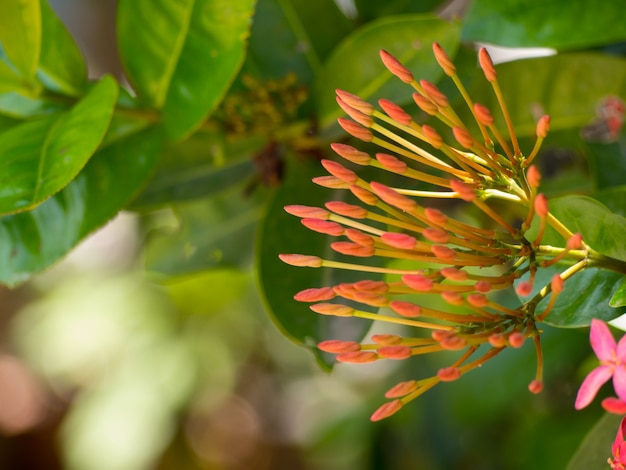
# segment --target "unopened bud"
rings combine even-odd
[[[537,124],[536,132],[538,137],[542,139],[546,137],[548,133],[550,125],[550,116],[546,115],[543,115],[539,120]]]
[[[438,63],[443,70],[446,75],[450,76],[454,76],[456,73],[456,68],[450,58],[440,45],[436,41],[433,45],[433,49],[434,55]]]
[[[494,123],[494,119],[491,113],[487,107],[478,103],[474,103],[474,110],[476,117],[480,123],[486,126],[490,126]]]
[[[413,74],[397,60],[397,59],[387,52],[383,50],[380,51],[380,56],[386,68],[393,74],[401,80],[406,83],[411,83],[414,79]]]
[[[495,82],[497,79],[497,74],[491,58],[488,52],[485,48],[481,48],[479,52],[479,63],[485,75],[486,79],[490,82]]]
[[[370,163],[371,158],[368,154],[348,145],[339,143],[332,143],[330,146],[336,153],[345,159],[359,165],[366,165]]]
[[[332,287],[323,287],[321,288],[309,288],[299,292],[294,296],[294,299],[301,302],[318,302],[333,299],[336,295]]]
[[[461,375],[461,370],[457,367],[449,367],[447,368],[443,368],[438,371],[437,376],[440,380],[444,382],[448,382],[457,380]]]
[[[399,106],[391,101],[384,99],[380,99],[378,102],[381,107],[387,115],[400,124],[405,125],[409,125],[412,121],[411,116],[407,113]]]
[[[401,400],[397,399],[390,402],[386,403],[380,407],[371,415],[370,420],[374,422],[379,421],[388,417],[396,413],[402,408],[403,404]]]

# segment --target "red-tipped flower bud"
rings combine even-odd
[[[419,108],[426,113],[430,115],[436,115],[438,111],[437,105],[427,98],[417,93],[413,93],[412,97],[413,97],[414,101]]]
[[[442,93],[435,85],[430,82],[425,80],[421,80],[420,84],[427,96],[431,100],[439,107],[444,108],[449,106],[449,102],[445,94]]]
[[[540,186],[541,177],[540,173],[538,169],[535,165],[531,165],[528,169],[526,173],[526,177],[529,184],[531,188],[536,190]]]
[[[539,217],[546,217],[549,211],[548,202],[546,196],[543,194],[538,194],[535,199],[534,208],[535,206],[535,211]]]
[[[316,268],[322,266],[322,259],[316,256],[305,255],[297,254],[280,254],[279,257],[285,263],[293,266],[302,267],[312,267]]]
[[[403,404],[401,400],[397,399],[390,402],[386,403],[380,407],[371,415],[370,420],[374,422],[379,421],[388,417],[396,413],[402,408]]]
[[[539,120],[537,124],[536,132],[538,137],[542,139],[546,137],[549,130],[550,124],[550,116],[546,115],[543,115]]]
[[[340,89],[336,89],[336,93],[338,97],[342,99],[346,104],[364,114],[369,115],[373,113],[375,109],[373,105],[363,100],[358,96]]]
[[[477,118],[480,123],[486,126],[490,126],[494,123],[494,119],[491,113],[487,107],[478,103],[474,103],[474,111]]]
[[[362,140],[366,142],[370,142],[373,138],[372,133],[368,129],[353,121],[348,119],[342,118],[338,118],[337,121],[342,128],[349,134],[358,139]]]
[[[446,75],[450,76],[454,76],[456,73],[456,68],[450,58],[440,45],[436,41],[433,45],[433,49],[434,55],[438,63],[443,70]]]
[[[383,50],[380,51],[380,56],[386,68],[393,74],[401,80],[406,83],[411,83],[414,79],[413,74],[397,60],[397,59],[387,52]]]
[[[391,101],[384,99],[377,101],[381,107],[387,115],[400,124],[405,125],[409,125],[412,121],[411,116],[407,113],[399,106]]]
[[[495,82],[497,79],[497,74],[491,58],[488,52],[485,48],[481,48],[479,52],[479,62],[487,80],[490,82]]]

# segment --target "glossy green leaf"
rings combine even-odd
[[[56,102],[49,101],[42,97],[31,96],[30,90],[25,91],[14,88],[14,90],[7,93],[0,93],[0,114],[14,118],[22,119],[25,118],[37,117],[49,115],[57,111],[62,111],[67,109],[68,105]]]
[[[127,204],[152,171],[160,153],[162,130],[148,129],[112,145],[96,153],[77,177],[61,191],[33,210],[0,218],[0,236],[3,242],[0,248],[0,283],[12,286],[22,283],[38,272],[48,267],[66,254],[80,241],[96,229],[102,226]]]
[[[340,40],[350,32],[351,25],[332,0],[320,0],[312,2],[307,0],[259,0],[256,8],[247,56],[243,68],[243,72],[265,79],[278,79],[294,72],[302,83],[310,83],[326,58]],[[319,27],[323,22],[324,28]]]
[[[616,437],[619,425],[623,417],[618,415],[607,413],[594,425],[570,460],[566,470],[583,470],[602,469],[607,468],[607,459],[611,457],[611,446]]]
[[[585,149],[594,183],[595,187],[600,190],[609,188],[622,186],[625,182],[624,176],[626,173],[626,135],[620,140],[608,143],[594,142],[585,142]]]
[[[595,117],[597,105],[608,95],[626,96],[626,60],[597,53],[567,53],[553,56],[508,62],[497,66],[498,79],[517,134],[522,136],[535,134],[537,120],[542,114],[549,114],[551,118],[550,126],[551,130],[574,128],[580,128],[590,123]],[[497,126],[506,131],[497,101],[489,83],[483,78],[474,82],[469,91],[474,100],[492,109]],[[463,109],[457,109],[461,118],[470,122],[471,116]]]
[[[284,205],[299,204],[321,207],[325,201],[346,197],[345,191],[334,192],[309,183],[311,178],[325,173],[319,163],[295,159],[288,160],[287,177],[271,201],[261,224],[257,241],[257,265],[260,287],[271,317],[281,331],[295,343],[307,346],[319,355],[316,345],[319,341],[330,339],[362,339],[370,325],[368,321],[324,316],[313,313],[306,304],[295,301],[293,297],[297,292],[313,287],[333,286],[342,282],[352,282],[362,279],[381,279],[379,274],[359,273],[335,269],[296,267],[287,265],[279,260],[278,255],[284,253],[315,255],[327,259],[354,262],[353,258],[341,256],[329,248],[329,237],[309,230],[302,226],[297,219],[284,211]]]
[[[200,131],[187,140],[167,147],[154,176],[133,203],[133,208],[150,207],[193,199],[220,193],[229,187],[252,181],[257,170],[253,157],[263,145],[265,137],[240,137],[228,139],[218,132],[208,132]]]
[[[39,62],[41,50],[42,22],[40,4],[40,0],[12,0],[0,2],[0,41],[3,50],[10,61],[26,80],[31,80],[34,76]]]
[[[52,9],[48,4],[47,0],[41,0],[42,22],[42,43],[41,56],[37,76],[46,87],[54,91],[74,96],[79,96],[87,83],[87,76],[86,65],[79,49],[61,21],[57,17]]]
[[[118,31],[122,60],[138,96],[150,106],[163,109],[166,129],[173,138],[182,138],[198,126],[203,119],[214,109],[232,81],[244,58],[245,46],[254,6],[254,0],[187,0],[176,2],[165,0],[122,0],[118,7]]]
[[[559,295],[551,311],[545,320],[546,323],[557,327],[565,328],[584,327],[589,326],[593,318],[598,318],[605,321],[609,321],[626,313],[626,307],[614,308],[609,305],[609,301],[614,295],[618,288],[619,283],[623,278],[622,274],[610,271],[591,268],[573,276],[565,282],[564,289]],[[547,278],[542,281],[538,278],[537,283],[541,285],[549,284],[550,274],[556,272],[551,270],[543,270]],[[548,299],[544,299],[537,310],[541,313],[547,304]]]
[[[562,49],[580,49],[618,42],[626,40],[626,11],[622,0],[607,0],[595,3],[591,3],[586,0],[553,0],[549,2],[539,2],[532,0],[473,0],[463,25],[462,39],[466,41],[478,41],[513,47],[526,47],[541,46]]]
[[[117,84],[111,77],[105,77],[91,89],[89,93],[68,112],[23,124],[13,128],[0,135],[0,209],[0,213],[6,214],[33,208],[67,185],[83,167],[95,151],[102,140],[108,127],[117,95]]]
[[[619,260],[626,261],[626,245],[624,241],[626,234],[626,218],[613,213],[603,205],[592,198],[581,196],[568,196],[550,201],[550,211],[574,233],[579,232],[583,235],[583,240],[592,248],[602,254]]]
[[[343,114],[335,102],[335,89],[340,88],[357,95],[366,100],[373,101],[383,97],[396,101],[400,104],[410,101],[413,90],[395,77],[383,66],[378,53],[383,49],[394,55],[410,70],[414,71],[417,78],[436,81],[443,73],[433,57],[432,43],[438,41],[452,58],[458,49],[459,31],[458,26],[430,15],[404,15],[383,18],[379,20],[365,25],[346,38],[336,49],[325,64],[315,81],[316,103],[320,123],[323,128],[331,125],[335,118]]]
[[[612,308],[617,308],[626,306],[626,277],[619,282],[618,287],[610,301],[609,304]]]
[[[244,187],[240,185],[228,189],[212,197],[174,206],[178,227],[153,231],[150,235],[144,252],[145,266],[148,271],[173,276],[194,273],[217,267],[236,267],[241,268],[249,266],[252,261],[256,227],[261,215],[261,199],[258,194],[254,197],[245,194]]]

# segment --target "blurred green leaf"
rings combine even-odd
[[[23,90],[13,88],[11,92],[5,93],[0,93],[0,114],[16,118],[27,118],[48,115],[56,111],[68,109],[68,105],[49,101],[42,97],[31,97],[29,92],[22,94]]]
[[[79,96],[87,83],[87,74],[85,62],[79,49],[61,21],[56,16],[46,0],[41,0],[42,18],[42,42],[41,57],[37,75],[41,82],[48,88],[54,91],[74,96]]]
[[[167,147],[154,176],[133,203],[133,208],[152,207],[217,194],[228,188],[251,179],[257,170],[251,155],[260,147],[265,139],[264,136],[238,137],[229,139],[219,132],[200,131],[187,140]]]
[[[583,235],[583,240],[592,248],[603,255],[626,261],[626,244],[624,244],[624,238],[626,234],[626,218],[613,213],[603,205],[594,199],[583,196],[568,196],[550,201],[550,211],[574,233],[579,232]]]
[[[177,2],[166,0],[122,0],[118,7],[118,31],[122,60],[139,97],[152,107],[163,108],[165,127],[171,137],[178,139],[185,137],[214,109],[226,91],[244,59],[246,41],[254,7],[254,0],[188,0]]]
[[[265,79],[278,79],[294,72],[302,83],[310,83],[323,62],[339,41],[350,32],[351,26],[348,20],[338,9],[335,3],[331,0],[310,1],[306,0],[259,0],[256,8],[247,56],[243,68],[244,72]]]
[[[412,13],[422,13],[431,12],[438,7],[445,3],[445,0],[422,0],[418,2],[407,0],[387,0],[383,2],[379,0],[355,0],[355,6],[358,13],[358,17],[361,22],[368,22],[382,16]]]
[[[0,218],[0,236],[3,241],[0,251],[0,283],[12,286],[22,283],[38,272],[54,263],[71,250],[78,242],[103,225],[125,206],[151,173],[160,153],[162,129],[150,128],[100,150],[92,157],[83,170],[68,186],[32,211]]]
[[[599,189],[606,189],[611,187],[622,186],[624,183],[624,176],[626,173],[626,135],[623,139],[624,145],[619,142],[604,143],[594,142],[587,142],[585,148],[595,185]]]
[[[622,216],[626,216],[626,185],[622,185],[603,190],[593,194],[594,198],[595,198],[614,212]]]
[[[595,425],[589,432],[571,459],[566,470],[583,470],[602,469],[607,468],[607,460],[611,455],[611,446],[616,436],[622,416],[606,413]]]
[[[344,282],[353,282],[363,279],[381,279],[381,274],[359,273],[337,269],[296,267],[287,265],[278,259],[278,254],[291,253],[314,255],[335,261],[354,260],[338,254],[330,249],[327,236],[311,231],[299,224],[298,220],[284,211],[284,205],[299,204],[321,207],[326,200],[341,199],[346,192],[328,190],[307,182],[313,177],[324,173],[319,163],[293,159],[287,161],[287,177],[271,201],[259,229],[256,258],[260,287],[270,315],[280,330],[295,343],[309,347],[320,357],[320,353],[316,346],[319,341],[329,339],[362,339],[371,324],[366,320],[331,317],[315,314],[303,303],[294,301],[293,296],[301,290],[314,287],[332,286]]]
[[[4,93],[18,90],[22,89],[23,81],[21,77],[13,71],[13,69],[7,64],[4,61],[0,60],[0,93]],[[27,91],[27,88],[23,90]]]
[[[235,186],[211,197],[184,204],[179,204],[173,207],[179,224],[175,229],[167,231],[163,229],[151,233],[145,248],[145,266],[148,271],[173,276],[194,273],[217,267],[233,267],[244,268],[252,263],[255,231],[261,212],[261,200],[245,194],[243,186]]]
[[[89,91],[90,92],[68,112],[23,124],[13,128],[0,135],[0,162],[2,178],[0,196],[0,213],[10,213],[33,208],[64,187],[72,180],[93,154],[100,143],[108,127],[117,95],[117,83],[110,77],[105,77]]]
[[[537,121],[542,114],[549,114],[551,118],[550,127],[553,130],[584,127],[595,117],[597,104],[608,95],[626,96],[626,60],[595,53],[569,53],[552,56],[508,62],[497,66],[498,78],[516,133],[521,136],[534,135]],[[473,99],[491,109],[499,129],[506,130],[497,101],[489,83],[485,79],[474,81],[473,86],[468,90]],[[456,109],[460,116],[466,122],[471,122],[471,115],[463,109]]]
[[[0,41],[3,50],[7,57],[24,78],[29,81],[33,79],[39,62],[41,50],[42,22],[40,4],[40,0],[12,0],[0,2]]]
[[[463,41],[478,41],[513,47],[527,47],[540,46],[561,49],[578,49],[613,43],[626,40],[626,11],[622,0],[607,0],[593,4],[585,0],[553,0],[549,2],[538,2],[531,0],[473,0],[463,23],[462,37]]]
[[[437,40],[452,58],[458,49],[459,29],[458,25],[446,22],[431,15],[416,15],[389,16],[367,24],[350,35],[336,48],[316,78],[315,86],[317,111],[321,127],[325,128],[331,125],[336,118],[342,114],[335,101],[335,89],[339,88],[357,95],[363,99],[372,101],[384,97],[402,104],[410,100],[412,89],[392,75],[383,65],[379,57],[379,51],[383,48],[400,60],[405,67],[416,72],[418,78],[435,82],[443,73],[433,57],[431,45]]]

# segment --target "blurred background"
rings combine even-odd
[[[157,210],[123,213],[83,243],[61,263],[16,290],[0,289],[0,468],[26,470],[118,470],[171,469],[190,470],[511,469],[562,469],[600,414],[598,407],[575,413],[572,405],[579,382],[591,366],[586,331],[545,330],[546,384],[543,395],[529,395],[527,385],[534,373],[535,359],[532,345],[502,357],[458,383],[443,385],[384,422],[370,423],[369,416],[382,402],[382,393],[397,381],[430,374],[446,362],[443,358],[427,358],[402,364],[392,362],[363,366],[339,365],[327,373],[310,352],[290,342],[271,321],[260,297],[252,255],[238,258],[236,263],[217,263],[213,269],[176,275],[175,259],[198,248],[184,239],[174,252],[169,244],[159,245],[159,237],[180,230],[180,210],[188,215],[186,230],[202,233],[212,218],[209,201],[192,197],[175,211],[162,206]],[[115,0],[51,0],[51,5],[69,29],[88,60],[91,77],[109,73],[123,80],[115,36]],[[362,8],[362,16],[356,19],[354,3],[339,4],[352,23],[365,22],[383,15],[433,11],[448,19],[462,17],[469,2],[414,1],[388,1],[388,10]],[[545,175],[582,189],[591,185],[588,168],[577,152],[553,145]],[[279,183],[281,167],[274,157],[259,162],[257,154],[248,179],[228,196],[247,194],[244,203],[267,198]],[[235,235],[238,249],[251,254],[254,248],[257,219],[264,209],[255,205],[253,222],[233,218],[221,236]],[[284,78],[297,103],[306,99],[307,89]],[[234,111],[224,104],[217,113],[227,121]],[[258,0],[268,10],[286,1]]]

